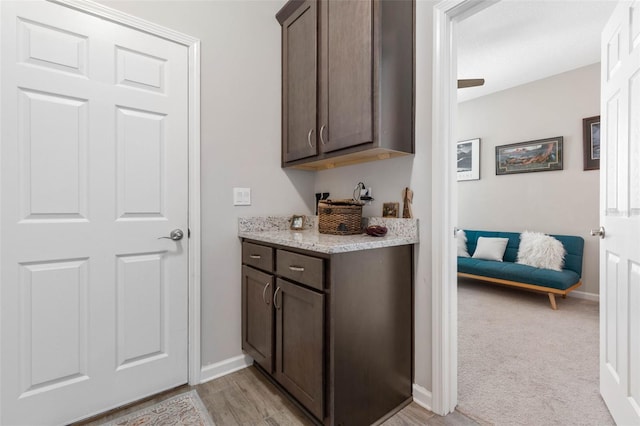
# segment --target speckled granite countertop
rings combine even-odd
[[[385,225],[388,229],[388,233],[383,237],[373,237],[366,234],[350,235],[343,236],[339,235],[322,234],[317,231],[317,216],[307,216],[304,230],[294,231],[289,229],[289,217],[281,216],[266,216],[264,217],[247,217],[238,219],[238,236],[242,238],[323,253],[330,254],[418,243],[418,219],[399,219],[374,217],[365,219],[368,225]]]

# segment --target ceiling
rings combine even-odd
[[[485,78],[485,85],[480,87],[458,89],[458,101],[465,101],[595,63],[600,61],[600,33],[616,5],[616,1],[596,0],[502,0],[459,23],[457,27],[458,59],[458,78]]]

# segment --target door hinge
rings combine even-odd
[[[188,228],[187,231],[187,237],[190,238],[191,234],[190,228]]]

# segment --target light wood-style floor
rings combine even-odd
[[[195,388],[217,426],[255,425],[266,426],[310,426],[314,424],[254,367],[250,367],[194,387],[183,386],[137,404],[130,405],[78,424],[79,425],[100,425],[116,418],[191,389]],[[383,426],[401,426],[428,425],[432,426],[451,425],[469,426],[482,424],[456,411],[445,417],[438,416],[413,402],[385,422]]]

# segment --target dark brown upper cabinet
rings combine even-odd
[[[283,107],[282,126],[283,138],[282,150],[283,162],[289,162],[314,156],[318,153],[316,137],[317,97],[317,34],[316,30],[317,22],[317,2],[309,0],[305,0],[282,23],[282,32],[283,82],[282,91]]]
[[[282,166],[313,170],[318,170],[414,153],[414,98],[415,6],[413,0],[291,0],[275,15],[282,26]]]

